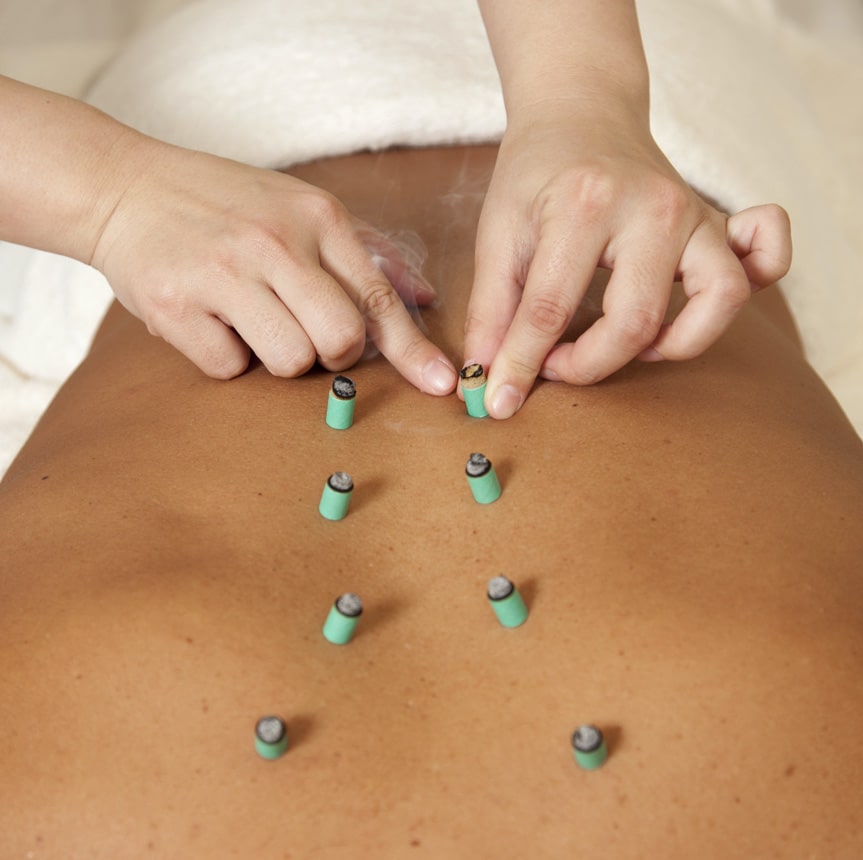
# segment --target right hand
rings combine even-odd
[[[407,380],[424,392],[443,396],[454,390],[458,375],[448,358],[417,329],[405,305],[427,305],[435,299],[435,292],[392,241],[355,217],[331,194],[287,175],[156,142],[143,137],[134,153],[142,165],[105,221],[90,262],[104,273],[121,303],[146,324],[150,332],[165,339],[213,378],[231,378],[246,370],[252,349],[272,374],[291,378],[307,372],[316,361],[332,372],[347,369],[361,358],[367,337]]]
[[[581,386],[599,382],[636,357],[649,361],[693,359],[719,338],[754,291],[778,280],[787,272],[792,252],[788,215],[777,206],[754,207],[729,218],[698,196],[672,167],[651,136],[646,111],[612,110],[609,96],[598,110],[579,99],[542,103],[507,126],[478,225],[475,283],[469,305],[464,355],[487,367],[486,409],[493,418],[510,418],[524,402],[538,376]],[[598,268],[613,270],[602,303],[603,315],[572,342],[561,341]],[[680,279],[688,301],[672,322],[664,324],[674,281]]]

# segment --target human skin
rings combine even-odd
[[[0,486],[0,746],[0,855],[14,857],[435,857],[857,857],[861,856],[863,588],[863,443],[804,359],[777,291],[757,295],[716,346],[690,363],[633,364],[599,385],[583,388],[543,381],[511,422],[469,418],[457,398],[431,398],[414,389],[381,357],[352,370],[359,391],[354,426],[337,432],[323,423],[331,373],[279,380],[258,364],[230,383],[210,379],[117,306],[111,310],[87,360],[65,386]],[[473,270],[474,224],[496,152],[476,148],[368,154],[305,166],[295,174],[334,193],[361,217],[388,231],[417,231],[428,247],[427,275],[442,288],[439,306],[422,314],[431,339],[456,357]],[[531,613],[522,627],[504,630],[485,601],[486,580],[502,572],[516,583]],[[361,594],[365,609],[351,644],[326,643],[320,630],[333,599],[347,590]],[[568,744],[573,729],[590,721],[604,729],[611,755],[599,772],[580,771]],[[488,507],[474,503],[462,471],[472,450],[491,457],[504,490]],[[269,712],[284,716],[292,740],[286,756],[272,763],[254,755],[254,722]],[[316,510],[326,476],[344,468],[356,484],[348,517],[334,524]],[[592,295],[576,325],[588,326],[600,303]]]
[[[786,275],[792,254],[788,214],[776,205],[756,206],[728,217],[690,189],[658,147],[651,133],[648,71],[633,0],[550,0],[539,5],[510,0],[479,0],[500,76],[507,114],[507,126],[479,224],[474,285],[467,313],[464,356],[489,368],[485,407],[494,418],[507,419],[524,403],[538,374],[552,380],[585,385],[601,380],[636,357],[650,361],[693,359],[718,339],[751,294]],[[603,314],[574,340],[559,342],[586,294],[597,265],[613,271],[602,301]],[[688,300],[670,324],[664,325],[676,278]]]
[[[452,363],[413,325],[404,303],[425,305],[434,300],[434,289],[415,272],[408,259],[368,225],[360,222],[336,198],[293,177],[161,142],[131,129],[83,102],[0,76],[0,238],[72,257],[101,270],[121,303],[210,376],[228,379],[246,370],[252,349],[272,374],[289,377],[306,373],[316,362],[334,372],[352,366],[361,357],[367,335],[408,380],[426,393],[450,394],[458,378]]]
[[[715,341],[756,289],[786,274],[791,252],[788,216],[777,206],[755,207],[727,218],[691,190],[658,148],[650,131],[648,73],[633,0],[548,0],[539,6],[508,0],[479,3],[500,78],[507,124],[478,229],[473,297],[467,308],[464,359],[487,367],[486,409],[493,418],[507,419],[524,403],[537,376],[578,384],[596,383],[637,356],[645,360],[693,358]],[[448,396],[457,385],[455,363],[413,325],[403,303],[429,304],[435,294],[404,259],[331,194],[291,177],[176,146],[141,134],[84,103],[0,76],[0,238],[76,257],[103,272],[120,302],[209,375],[227,379],[245,371],[252,351],[273,375],[294,377],[318,364],[334,372],[354,366],[368,337],[405,378],[424,392]],[[575,340],[559,343],[599,266],[613,270],[600,317]],[[672,325],[662,328],[677,275],[689,300]]]

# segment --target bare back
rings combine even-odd
[[[359,391],[354,427],[338,432],[323,424],[330,374],[276,380],[259,365],[229,384],[208,379],[121,309],[112,308],[88,359],[64,388],[0,487],[0,539],[4,548],[0,589],[0,852],[5,857],[574,857],[858,857],[862,855],[863,712],[863,445],[799,352],[776,294],[746,309],[727,337],[700,359],[685,364],[633,365],[591,389],[541,383],[517,417],[504,423],[469,418],[456,397],[440,400],[417,393],[380,358],[351,370]],[[471,276],[474,224],[495,151],[479,148],[363,155],[309,166],[296,173],[337,193],[355,213],[387,229],[416,231],[429,247],[428,276],[442,291],[439,309],[423,315],[431,335],[457,362]],[[485,596],[486,581],[499,573],[512,578],[528,605],[529,619],[515,630],[499,626]],[[335,596],[358,592],[366,606],[353,642],[328,644],[320,629]],[[576,767],[568,739],[582,722],[602,727],[611,753],[605,767],[592,773]],[[491,458],[504,491],[493,505],[476,504],[464,479],[465,460],[475,450]],[[285,717],[291,741],[285,757],[269,763],[254,754],[254,721],[270,712]],[[324,482],[336,470],[349,471],[356,486],[347,518],[329,523],[316,510]]]

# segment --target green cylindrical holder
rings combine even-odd
[[[503,576],[496,576],[488,582],[487,597],[501,625],[508,628],[518,627],[527,620],[528,612],[523,600],[512,582]]]
[[[347,593],[340,596],[334,603],[330,610],[323,627],[323,635],[331,643],[340,645],[347,644],[352,638],[362,612],[362,604],[358,595],[351,593]]]
[[[465,366],[460,372],[461,387],[467,412],[472,417],[481,418],[489,416],[484,404],[484,397],[486,389],[486,376],[482,365],[474,363]]]
[[[577,728],[572,737],[572,745],[575,759],[579,766],[587,770],[594,770],[599,768],[606,762],[608,754],[606,743],[600,729],[590,724]]]
[[[329,394],[326,421],[327,425],[334,429],[341,430],[351,428],[353,421],[356,397],[356,386],[351,378],[340,375],[335,377]]]
[[[476,501],[482,504],[488,504],[497,500],[502,492],[500,484],[491,462],[483,454],[472,453],[467,463],[465,471],[470,488]]]
[[[288,744],[288,737],[285,724],[279,717],[270,716],[260,719],[256,725],[255,736],[255,750],[263,758],[270,760],[278,759],[286,751]]]
[[[322,516],[331,521],[338,521],[346,516],[353,490],[353,482],[351,476],[345,472],[336,472],[329,477],[324,487],[318,510]]]

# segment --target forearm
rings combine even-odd
[[[130,156],[147,139],[82,102],[0,76],[0,202],[0,239],[60,253],[89,263],[103,224],[121,196],[134,168]]]
[[[618,106],[635,112],[646,122],[649,97],[648,73],[633,0],[545,0],[541,3],[527,4],[517,0],[478,0],[500,77],[510,122],[550,101],[567,100],[592,112]]]

